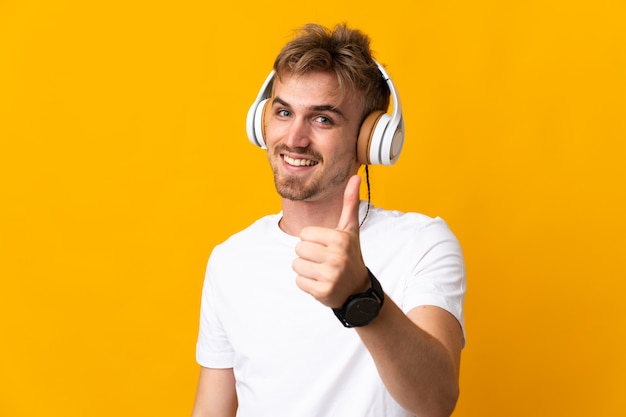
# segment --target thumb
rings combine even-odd
[[[360,175],[353,175],[349,180],[345,188],[342,212],[340,218],[337,228],[337,230],[344,231],[358,231],[359,227],[359,207],[360,199],[359,194],[361,179]]]

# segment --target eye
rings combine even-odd
[[[328,117],[324,115],[320,115],[315,118],[315,120],[318,122],[322,124],[330,125],[332,124],[332,120]]]
[[[291,112],[287,110],[283,109],[281,109],[277,111],[277,115],[281,117],[289,117],[291,114]]]

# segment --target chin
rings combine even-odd
[[[282,198],[294,201],[307,201],[319,194],[319,188],[318,184],[308,185],[297,179],[285,179],[281,180],[275,177],[275,186],[278,193]]]

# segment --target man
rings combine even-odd
[[[390,91],[382,70],[371,56],[368,36],[340,24],[332,30],[309,24],[285,46],[275,61],[270,96],[258,123],[282,204],[282,213],[264,217],[215,248],[209,261],[203,292],[197,356],[201,369],[193,416],[289,416],[393,417],[398,416],[450,416],[457,402],[460,353],[464,342],[462,307],[465,288],[464,264],[458,241],[441,219],[374,208],[359,199],[361,157],[357,159],[357,138],[368,114],[387,109]]]

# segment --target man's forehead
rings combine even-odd
[[[275,78],[273,88],[272,96],[279,96],[284,104],[296,104],[291,102],[291,100],[306,101],[309,106],[321,106],[339,108],[358,106],[362,93],[351,89],[341,88],[336,75],[330,71],[313,71],[302,74],[283,74]]]
[[[332,104],[317,104],[311,103],[303,107],[308,110],[316,112],[328,112],[333,113],[344,119],[347,119],[341,106],[336,105]],[[291,103],[283,99],[280,95],[276,95],[273,99],[273,103],[288,108],[292,107]],[[342,107],[347,107],[346,105]]]

